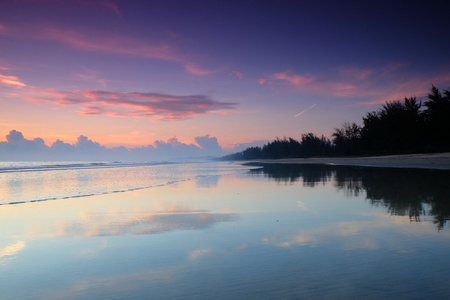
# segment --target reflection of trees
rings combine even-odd
[[[263,164],[263,168],[259,169],[255,169],[248,171],[252,174],[262,174],[266,175],[270,179],[272,179],[278,182],[289,183],[297,181],[301,178],[305,186],[313,187],[320,183],[325,183],[329,181],[332,177],[333,173],[333,169],[326,165],[314,165],[282,164]],[[254,164],[250,163],[247,165],[262,165],[258,163]]]
[[[337,189],[342,190],[348,195],[360,195],[363,191],[371,204],[385,206],[391,215],[408,216],[411,221],[420,221],[421,216],[430,215],[434,217],[434,222],[440,231],[450,218],[450,171],[441,170],[386,168],[321,165],[306,165],[264,164],[263,168],[250,171],[254,173],[264,173],[267,177],[280,182],[292,182],[302,179],[305,186],[314,186],[320,183],[324,183],[332,180]]]

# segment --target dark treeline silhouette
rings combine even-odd
[[[443,152],[450,151],[450,90],[444,90],[442,94],[437,87],[432,86],[431,90],[423,104],[414,97],[406,98],[402,101],[387,102],[377,111],[368,112],[362,119],[363,124],[359,125],[355,123],[344,122],[340,128],[336,128],[332,135],[332,141],[323,136],[319,137],[312,133],[302,134],[301,142],[291,138],[277,139],[261,147],[251,147],[241,152],[228,155],[222,159],[235,160],[293,158],[329,156],[356,156]]]
[[[286,138],[280,139],[278,138],[272,142],[266,144],[262,147],[250,147],[243,151],[225,156],[222,158],[226,160],[239,160],[262,159],[296,158],[301,157],[326,156],[333,155],[333,146],[330,140],[322,136],[320,138],[312,133],[302,134],[302,139],[300,142],[292,138]]]
[[[264,174],[269,178],[282,183],[291,183],[302,179],[303,185],[307,187],[313,187],[317,185],[332,182],[337,189],[345,192],[349,196],[364,196],[372,205],[384,206],[391,215],[408,216],[411,222],[420,222],[423,217],[431,216],[439,231],[441,230],[450,219],[450,185],[450,172],[445,170],[381,168],[303,164],[299,165],[291,164],[260,164],[262,168],[249,171],[254,174]],[[251,165],[259,165],[255,163]]]

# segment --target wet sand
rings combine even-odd
[[[450,170],[450,153],[417,154],[397,155],[382,156],[362,157],[345,157],[315,158],[301,158],[279,159],[256,160],[248,161],[250,163],[271,163],[294,164],[323,164],[346,165],[381,167],[410,168],[441,169],[446,170]]]

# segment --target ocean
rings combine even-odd
[[[0,205],[68,199],[78,197],[85,197],[138,190],[167,185],[188,180],[195,180],[210,176],[219,176],[236,172],[242,172],[250,168],[228,162],[156,162],[121,162],[117,161],[107,162],[61,162],[43,161],[32,162],[0,162]]]
[[[279,165],[249,166],[228,162],[181,163],[60,162],[2,163],[0,177],[1,193],[0,218],[0,299],[328,299],[448,299],[450,292],[450,225],[450,172],[441,170],[353,167],[322,165]]]

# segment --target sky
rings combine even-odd
[[[261,145],[278,137],[301,139],[301,135],[310,132],[328,137],[344,122],[362,123],[362,117],[368,112],[379,109],[383,103],[415,96],[423,100],[433,84],[442,90],[450,87],[449,23],[450,2],[446,1],[204,1],[55,0],[0,0],[0,154],[7,158],[14,158],[20,147],[30,157],[39,149],[49,150],[54,147],[53,155],[78,148],[140,151],[156,158],[165,153],[176,155],[216,155],[243,150],[250,145]]]

